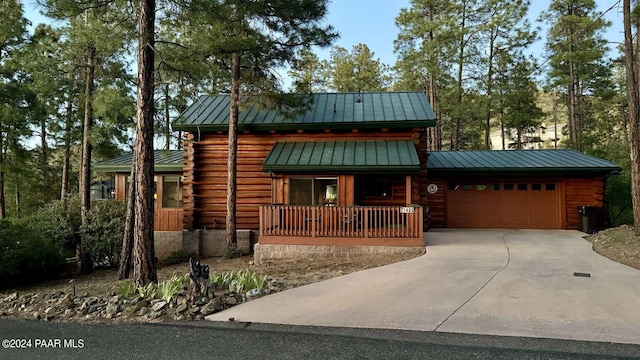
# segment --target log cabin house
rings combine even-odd
[[[275,110],[261,109],[249,102],[242,102],[238,125],[237,188],[237,228],[259,231],[259,244],[391,246],[423,246],[424,206],[426,202],[426,128],[435,125],[435,116],[424,94],[420,92],[381,92],[377,93],[315,93],[309,111],[288,118]],[[184,144],[185,149],[183,194],[184,230],[224,228],[226,213],[227,154],[229,106],[229,95],[202,96],[188,108],[173,125],[174,129],[186,132]]]
[[[604,188],[607,177],[620,171],[617,165],[573,150],[449,151],[427,151],[427,128],[435,125],[435,116],[422,92],[386,92],[382,93],[329,93],[315,94],[309,110],[294,117],[283,116],[275,110],[263,109],[248,102],[242,103],[238,127],[237,192],[237,229],[257,232],[260,247],[294,246],[419,247],[423,246],[423,231],[430,227],[583,229],[578,208],[585,206],[599,208],[604,206]],[[164,201],[156,203],[156,230],[224,230],[226,214],[227,153],[229,104],[229,95],[201,96],[174,124],[174,130],[185,131],[184,151],[156,152],[157,197]],[[96,164],[96,170],[116,172],[116,198],[124,199],[131,154]],[[182,190],[172,196],[179,202],[165,205],[166,179],[181,181]]]
[[[155,190],[154,195],[155,200],[154,207],[154,231],[183,231],[182,187],[182,179],[183,169],[182,162],[183,150],[171,150],[167,151],[155,150],[154,155]],[[93,167],[94,172],[112,174],[115,185],[115,192],[112,197],[125,202],[127,195],[130,172],[131,172],[132,152],[107,160],[96,163]]]

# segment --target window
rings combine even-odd
[[[471,184],[463,184],[462,186],[462,190],[473,190],[473,185]]]
[[[535,184],[531,184],[531,189],[534,191],[541,191],[542,189],[542,184],[534,183]]]
[[[482,191],[486,190],[487,186],[484,184],[476,184],[476,190],[478,191]]]
[[[490,190],[492,190],[496,191],[500,190],[500,185],[498,184],[490,184],[489,187]]]
[[[519,183],[517,187],[518,190],[520,191],[524,191],[528,190],[528,184],[524,183]]]
[[[387,177],[380,178],[378,177],[358,177],[357,181],[358,185],[358,190],[361,197],[379,197],[384,198],[393,196],[393,192],[392,185],[394,179]]]
[[[505,184],[507,183],[503,184],[503,190],[508,191],[510,191],[514,190],[514,184]]]
[[[454,191],[460,190],[458,189],[460,188],[459,184],[455,183],[448,183],[448,189]]]
[[[545,190],[550,191],[555,191],[556,189],[556,184],[552,183],[547,183],[549,184],[545,184]]]
[[[302,205],[327,206],[336,205],[337,201],[337,178],[290,178],[289,187],[289,204],[294,205]]]
[[[162,178],[162,199],[161,208],[182,208],[182,177],[178,175],[163,175]]]

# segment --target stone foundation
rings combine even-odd
[[[165,259],[172,253],[179,250],[183,249],[183,231],[154,231],[155,252],[155,256],[161,261]]]
[[[373,246],[350,246],[328,245],[288,245],[266,244],[255,243],[254,248],[254,261],[257,263],[274,260],[324,259],[331,258],[343,258],[356,257],[365,254],[393,254],[404,253],[421,254],[425,252],[425,247]]]
[[[182,231],[182,247],[185,251],[194,253],[203,258],[224,256],[227,250],[226,239],[226,230],[199,230],[187,231]],[[237,230],[237,245],[239,250],[244,254],[252,254],[256,236],[255,231],[251,230]]]

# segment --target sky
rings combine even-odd
[[[395,24],[395,19],[403,8],[409,7],[411,0],[332,0],[329,6],[329,11],[326,22],[330,24],[340,33],[340,38],[333,44],[350,50],[355,44],[364,43],[374,52],[374,57],[380,59],[384,64],[393,65],[396,61],[396,56],[393,51],[393,43],[399,31]],[[621,43],[623,39],[622,28],[622,15],[621,6],[617,5],[610,11],[606,13],[604,17],[613,24],[606,34],[606,38],[612,43]],[[529,15],[530,22],[538,27],[543,25],[536,22],[541,12],[548,8],[550,0],[532,0]],[[25,5],[25,15],[32,21],[33,25],[47,20],[39,14],[34,0],[26,0]],[[540,62],[544,62],[544,44],[542,40],[533,46],[530,52],[538,57]],[[596,0],[597,10],[604,12],[615,4],[619,3],[619,0]],[[328,58],[330,49],[318,49],[317,53],[321,59]],[[544,28],[541,34],[544,38]],[[615,48],[615,44],[610,47]]]

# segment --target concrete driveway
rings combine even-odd
[[[270,295],[209,316],[208,320],[250,322],[283,324],[398,329],[607,341],[640,344],[640,271],[611,261],[594,253],[589,243],[581,237],[585,234],[575,231],[535,230],[439,230],[426,233],[427,254],[411,260],[364,271]],[[573,276],[575,272],[588,273],[590,277]]]

